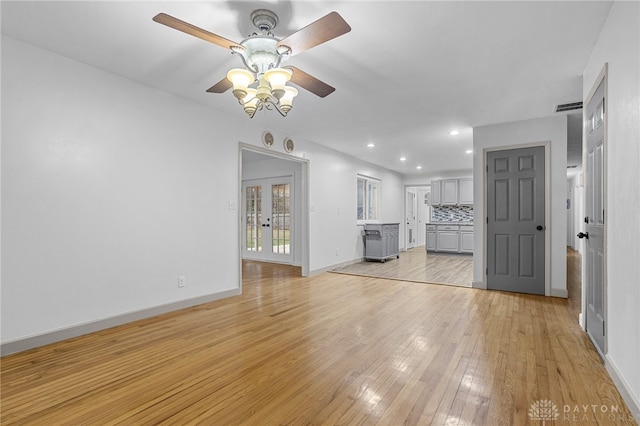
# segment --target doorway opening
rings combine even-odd
[[[431,219],[430,192],[431,185],[414,185],[412,186],[405,186],[405,204],[404,208],[405,216],[405,230],[404,234],[405,238],[405,242],[404,246],[406,250],[418,247],[426,246],[426,225]]]
[[[239,158],[239,239],[240,286],[244,280],[243,274],[260,274],[271,269],[258,264],[276,263],[288,265],[299,270],[302,276],[309,276],[309,236],[308,197],[308,160],[270,151],[256,146],[240,143]],[[248,269],[244,263],[254,265]]]

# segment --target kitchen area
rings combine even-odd
[[[474,242],[473,217],[473,180],[469,177],[462,178],[450,178],[431,181],[431,191],[430,198],[431,214],[430,221],[426,223],[426,228],[422,231],[426,233],[425,246],[427,252],[473,254]]]

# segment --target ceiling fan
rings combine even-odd
[[[160,13],[153,17],[154,21],[230,50],[234,54],[241,57],[244,68],[230,70],[226,77],[208,89],[208,93],[223,93],[233,87],[233,93],[249,116],[253,117],[256,111],[263,108],[276,110],[284,117],[292,107],[293,97],[298,94],[296,89],[285,84],[290,81],[316,95],[323,98],[335,91],[333,87],[293,66],[281,66],[286,59],[349,32],[351,28],[337,12],[332,12],[290,35],[281,39],[274,36],[272,30],[278,25],[278,16],[270,10],[260,9],[251,12],[251,20],[258,30],[239,43],[227,39],[164,13]]]

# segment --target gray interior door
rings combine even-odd
[[[518,149],[488,152],[487,160],[487,288],[491,289],[545,295],[545,161],[544,146]]]
[[[605,250],[604,237],[605,214],[604,205],[604,126],[606,112],[604,90],[604,79],[602,81],[587,105],[585,129],[586,136],[585,195],[585,233],[578,234],[585,242],[585,270],[584,285],[587,311],[586,318],[586,330],[602,356],[605,352],[605,302],[604,279]]]

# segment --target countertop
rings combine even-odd
[[[456,222],[427,222],[424,224],[429,225],[469,225],[473,226],[473,222],[463,221],[460,221]]]

